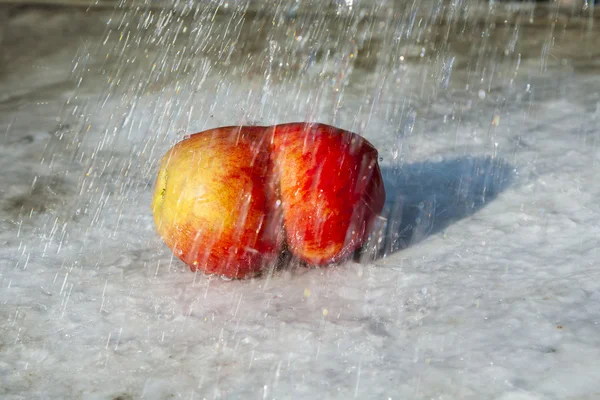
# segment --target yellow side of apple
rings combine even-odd
[[[275,262],[281,240],[280,221],[276,221],[275,200],[269,180],[269,154],[262,128],[252,127],[232,127],[194,135],[174,146],[162,159],[152,203],[154,219],[158,232],[173,252],[194,270],[199,268],[206,273],[213,273],[233,277],[244,277],[258,271]]]

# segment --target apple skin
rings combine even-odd
[[[152,208],[157,230],[167,245],[192,271],[199,270],[207,274],[215,274],[230,278],[246,278],[274,265],[283,242],[281,215],[277,207],[276,186],[272,179],[273,175],[270,158],[268,130],[264,127],[254,126],[217,128],[191,135],[171,148],[162,159],[153,197]]]
[[[292,123],[273,126],[271,152],[280,194],[287,244],[292,254],[310,264],[321,265],[338,262],[348,257],[366,241],[376,217],[381,213],[385,200],[385,192],[376,149],[365,139],[354,133],[323,124]]]
[[[191,270],[233,278],[247,278],[274,266],[285,244],[292,255],[309,264],[318,266],[342,261],[364,244],[376,217],[383,209],[385,193],[376,149],[365,139],[354,133],[323,124],[309,123],[292,123],[267,127],[257,126],[223,127],[194,134],[173,146],[162,159],[153,197],[152,208],[157,230],[167,245]]]

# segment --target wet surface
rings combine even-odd
[[[246,7],[232,1],[217,8],[210,4],[175,9],[0,6],[0,394],[5,398],[347,398],[582,399],[599,397],[600,278],[597,263],[600,185],[597,181],[600,104],[598,10],[506,4],[479,7],[473,2],[436,3],[343,3],[294,9],[293,5]],[[357,261],[318,270],[295,266],[249,281],[228,281],[192,273],[172,256],[155,232],[149,205],[159,159],[170,146],[189,133],[224,125],[254,123],[269,124],[305,120],[327,123],[361,133],[378,148],[388,195],[385,217],[376,236]]]

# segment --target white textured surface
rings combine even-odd
[[[410,10],[375,21],[344,9],[338,17],[298,16],[294,22],[286,9],[273,15],[199,14],[161,22],[161,12],[12,9],[0,7],[0,174],[0,397],[5,398],[76,398],[97,399],[234,398],[491,399],[512,400],[600,398],[600,295],[599,244],[600,40],[593,24],[526,26],[531,14],[514,15],[503,25],[453,19],[461,10],[443,9],[451,24],[437,25],[426,19],[412,23]],[[156,159],[185,133],[226,124],[254,122],[269,123],[313,119],[358,131],[379,147],[385,171],[391,221],[403,212],[401,227],[391,226],[381,248],[389,254],[373,261],[316,270],[296,268],[251,281],[225,281],[193,274],[173,258],[154,232],[149,206]]]

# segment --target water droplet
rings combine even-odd
[[[455,57],[451,57],[451,58],[443,62],[441,80],[440,78],[441,86],[446,89],[449,85],[451,75],[455,59]]]

